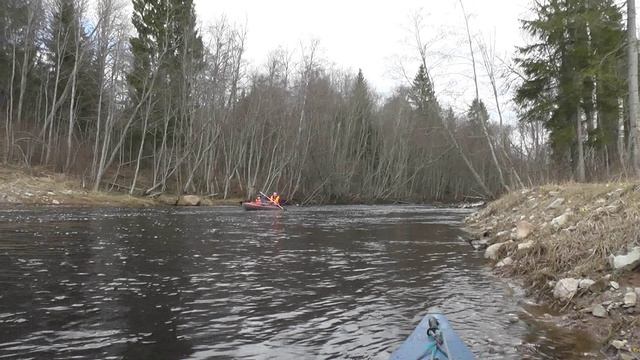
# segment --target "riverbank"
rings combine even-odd
[[[237,205],[241,199],[216,199],[211,197],[193,196],[181,196],[169,194],[163,194],[155,197],[135,196],[116,191],[109,192],[101,191],[92,191],[79,179],[63,174],[54,172],[41,168],[23,168],[3,165],[0,169],[0,204],[47,205],[109,206],[128,207],[146,207],[180,205],[214,206],[219,205]]]
[[[640,185],[627,183],[610,184],[580,184],[552,185],[512,192],[495,201],[466,219],[467,229],[472,235],[471,245],[482,250],[499,275],[516,280],[523,285],[529,295],[561,311],[556,320],[562,325],[588,331],[601,344],[603,352],[610,356],[623,359],[640,359],[640,273],[638,267],[640,263]]]

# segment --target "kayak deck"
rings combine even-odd
[[[445,316],[441,314],[433,313],[435,314],[427,314],[418,325],[411,335],[392,354],[390,359],[397,360],[431,359],[444,360],[448,360],[452,359],[459,360],[473,360],[475,357],[461,339],[451,327]],[[438,321],[438,328],[441,333],[445,343],[437,347],[436,341],[433,336],[428,335],[430,317]],[[449,355],[445,354],[448,348]]]

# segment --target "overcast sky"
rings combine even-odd
[[[356,72],[358,68],[362,69],[367,80],[379,93],[387,94],[404,81],[400,75],[398,64],[404,64],[408,74],[412,77],[417,69],[416,53],[412,36],[412,16],[419,13],[424,18],[423,37],[433,44],[430,50],[430,69],[438,94],[445,102],[462,107],[470,102],[473,97],[473,86],[468,51],[461,35],[464,30],[464,20],[458,0],[439,0],[435,1],[403,0],[386,1],[342,0],[305,1],[297,0],[241,0],[225,1],[195,0],[198,19],[205,25],[212,23],[224,15],[230,22],[247,26],[247,39],[246,58],[253,67],[264,64],[268,52],[280,46],[291,51],[300,51],[300,44],[313,39],[319,40],[322,60],[339,68]],[[528,10],[533,0],[463,0],[469,19],[473,36],[495,45],[497,56],[511,58],[515,46],[524,44],[518,20],[529,16]],[[483,92],[489,96],[489,91],[483,83]]]

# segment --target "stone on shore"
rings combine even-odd
[[[509,242],[502,242],[494,244],[493,244],[486,248],[485,252],[484,257],[488,259],[497,260],[498,254],[499,249],[504,245],[508,243]]]
[[[496,267],[502,267],[512,265],[514,261],[511,257],[507,257],[505,258],[496,264]]]
[[[533,247],[534,243],[533,239],[528,241],[524,242],[517,245],[517,249],[518,251],[523,250],[529,249],[529,248]]]
[[[561,206],[564,202],[564,198],[556,198],[555,200],[550,203],[547,207],[547,209],[555,209]]]
[[[579,281],[578,288],[581,289],[589,289],[594,283],[595,285],[595,281],[587,278],[583,279],[580,279]]]
[[[558,281],[555,285],[553,293],[554,297],[561,300],[568,300],[572,298],[577,292],[579,283],[579,280],[574,278],[565,278]]]
[[[521,240],[524,239],[530,235],[534,229],[534,225],[525,220],[523,220],[518,223],[516,227],[516,233],[517,239]]]
[[[636,246],[629,252],[625,255],[617,255],[619,256],[610,255],[609,259],[612,267],[616,270],[633,270],[636,266],[640,265],[640,247]]]
[[[569,214],[567,213],[565,213],[555,218],[551,221],[551,225],[552,225],[557,229],[563,227],[567,222],[569,218]]]
[[[636,292],[632,289],[631,289],[625,294],[624,298],[623,303],[624,301],[623,307],[634,307],[636,304],[637,300],[637,296]]]
[[[202,199],[198,196],[194,195],[184,195],[180,197],[179,197],[176,203],[177,206],[196,206],[200,205]]]
[[[600,304],[598,304],[594,306],[592,310],[592,314],[593,316],[602,318],[607,317],[608,314],[606,309]]]
[[[611,345],[618,350],[620,350],[627,346],[627,340],[614,340],[610,342]]]

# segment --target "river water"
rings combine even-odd
[[[530,319],[518,293],[491,275],[481,255],[459,239],[461,221],[468,211],[417,206],[338,206],[326,207],[290,208],[287,212],[245,212],[235,207],[139,209],[105,209],[53,207],[0,209],[0,359],[225,359],[232,358],[255,359],[387,359],[430,308],[439,307],[479,359],[522,359],[583,358],[583,353],[590,350],[584,337]]]

